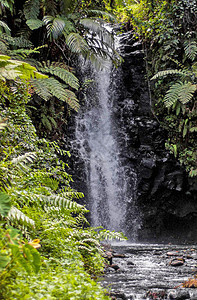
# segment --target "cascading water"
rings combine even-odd
[[[88,203],[88,207],[91,213],[91,226],[102,226],[107,229],[126,232],[126,217],[128,206],[133,207],[133,211],[129,221],[132,225],[132,238],[136,239],[137,228],[136,223],[137,218],[136,213],[137,211],[134,204],[135,184],[136,174],[132,172],[133,176],[129,178],[126,174],[126,168],[121,163],[121,150],[119,146],[118,139],[117,121],[114,121],[113,100],[116,87],[112,82],[112,74],[114,71],[112,63],[108,62],[107,67],[99,71],[96,70],[89,64],[83,62],[81,69],[83,78],[91,79],[94,83],[86,95],[86,102],[76,118],[76,128],[75,135],[80,157],[83,159],[85,166]]]

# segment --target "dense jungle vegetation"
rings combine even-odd
[[[88,82],[80,82],[76,75],[75,68],[78,54],[90,60],[99,68],[105,64],[105,59],[109,56],[117,67],[121,62],[121,58],[114,48],[112,35],[104,26],[105,22],[119,22],[122,30],[129,29],[133,30],[137,38],[142,40],[146,55],[148,81],[152,97],[152,109],[155,116],[168,133],[167,147],[185,166],[191,176],[197,175],[196,158],[196,146],[197,116],[196,107],[197,71],[196,58],[197,52],[196,33],[197,1],[177,0],[160,1],[136,0],[131,1],[109,0],[102,1],[80,0],[29,0],[25,1],[1,0],[0,5],[0,107],[1,111],[0,128],[0,238],[0,299],[110,299],[96,282],[97,277],[102,273],[104,265],[103,250],[99,242],[106,238],[124,238],[120,233],[111,233],[101,228],[96,229],[89,227],[85,216],[87,209],[76,201],[84,195],[71,187],[72,180],[67,162],[70,155],[69,149],[62,149],[61,133],[67,126],[67,122],[71,114],[79,109],[79,95]]]

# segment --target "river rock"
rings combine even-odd
[[[171,266],[175,267],[182,266],[184,263],[184,259],[175,259],[171,261],[170,264]]]

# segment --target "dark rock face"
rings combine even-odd
[[[132,33],[123,34],[121,40],[121,53],[124,59],[121,75],[118,80],[115,71],[114,76],[114,84],[117,87],[114,96],[114,106],[113,110],[117,124],[118,139],[121,149],[122,160],[125,166],[130,166],[136,170],[137,174],[136,202],[141,212],[141,229],[139,230],[138,237],[140,241],[175,242],[189,242],[197,240],[197,183],[195,179],[189,178],[183,168],[176,160],[165,148],[165,144],[166,132],[162,129],[151,111],[150,99],[148,91],[148,85],[145,79],[146,72],[144,56],[141,43],[136,41]],[[129,223],[129,213],[127,216],[127,223]]]

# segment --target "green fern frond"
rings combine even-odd
[[[33,45],[30,41],[23,37],[22,36],[18,37],[12,37],[6,34],[2,34],[1,36],[1,40],[2,39],[9,44],[9,45],[14,46],[21,48],[32,48],[33,46]]]
[[[192,98],[194,93],[197,89],[197,85],[195,85],[190,82],[184,82],[180,90],[179,95],[179,101],[183,104],[185,104],[189,102]]]
[[[29,152],[27,153],[23,154],[25,155],[21,155],[17,157],[12,159],[11,162],[12,164],[17,165],[23,163],[28,164],[26,163],[31,163],[36,159],[37,155],[35,152]]]
[[[76,33],[71,33],[67,36],[66,41],[66,43],[71,51],[71,52],[75,53],[79,53],[83,54],[88,52],[90,50],[88,45],[85,40],[80,34]]]
[[[52,125],[48,118],[45,114],[41,114],[41,121],[43,125],[49,132],[52,131]]]
[[[51,78],[36,80],[31,81],[32,84],[36,92],[44,99],[46,99],[44,97],[49,94],[57,98],[62,101],[67,103],[71,108],[77,111],[78,111],[79,107],[78,99],[77,99],[75,94],[67,89],[63,87],[63,85],[57,80],[56,79],[51,77]],[[42,88],[44,90],[44,94],[42,97]],[[47,95],[46,93],[47,90]]]
[[[11,202],[9,197],[10,196],[3,192],[0,192],[0,215],[4,217],[8,215],[9,212],[11,207]]]
[[[182,82],[178,82],[174,84],[173,84],[167,92],[164,98],[164,102],[166,106],[167,107],[168,107],[172,106],[175,102],[179,100],[179,94],[181,89],[182,89],[183,84]]]
[[[77,203],[59,195],[53,194],[52,194],[49,196],[44,196],[46,195],[32,193],[31,196],[31,202],[34,201],[38,204],[39,203],[43,206],[46,211],[51,208],[57,211],[61,210],[62,209],[70,210],[75,213],[83,211],[83,212],[87,212],[87,211],[84,206],[81,205]]]
[[[24,13],[26,20],[33,19],[37,19],[39,14],[40,6],[40,0],[27,0],[24,5]]]
[[[184,43],[184,48],[186,56],[193,61],[194,61],[197,55],[197,45],[196,41],[192,40],[192,41],[189,40],[188,42],[187,39]]]
[[[193,84],[190,82],[178,82],[174,84],[173,84],[167,92],[164,98],[164,102],[167,108],[168,107],[172,106],[178,99],[182,104],[185,104],[189,102],[192,99],[193,95],[197,88],[197,86]]]
[[[98,239],[101,241],[106,240],[110,240],[114,239],[119,240],[127,240],[127,239],[122,232],[118,232],[106,230],[100,230],[98,234]]]
[[[6,33],[7,34],[9,35],[10,33],[10,29],[6,23],[0,20],[0,33],[1,33],[4,31],[2,30],[3,28]]]
[[[5,120],[3,120],[0,116],[0,131],[1,131],[7,126],[7,122],[6,124]]]
[[[11,11],[12,14],[13,10],[14,0],[1,0],[0,7],[0,13],[1,15],[3,10],[4,12],[5,8]]]
[[[66,198],[71,199],[76,198],[74,199],[79,199],[84,197],[84,194],[80,192],[72,191],[70,192],[62,192],[61,195],[62,196]]]
[[[48,47],[48,45],[44,45],[37,47],[33,49],[22,49],[24,48],[15,50],[8,51],[13,55],[11,56],[20,55],[23,56],[21,57],[28,58],[26,57],[32,54],[39,54],[40,52],[39,50],[45,47]],[[35,63],[35,65],[33,66],[37,67],[35,66],[39,64],[37,64],[36,65],[35,60],[31,59],[33,60],[27,60],[26,58],[26,62],[30,63],[30,65],[32,61],[33,65]]]
[[[41,5],[42,10],[44,11],[44,15],[50,15],[54,16],[58,13],[57,10],[57,1],[55,0],[42,0]]]
[[[79,81],[77,77],[72,73],[68,71],[65,69],[51,65],[52,66],[46,66],[43,68],[39,68],[40,71],[46,73],[57,76],[58,77],[71,87],[77,90],[78,90],[79,86]]]
[[[151,79],[152,80],[162,77],[164,77],[170,75],[176,75],[187,76],[191,74],[187,71],[174,69],[175,70],[171,69],[173,70],[169,70],[161,71],[154,75]]]
[[[27,216],[18,209],[16,207],[12,206],[7,216],[8,220],[12,222],[16,222],[16,221],[22,224],[23,225],[34,227],[35,223],[32,219]]]
[[[56,17],[48,16],[44,16],[43,21],[46,26],[47,30],[47,34],[48,36],[52,36],[53,39],[56,39],[63,34],[64,29],[66,25],[66,22],[68,25],[68,23],[72,25],[72,23],[67,20],[64,19],[66,18]]]
[[[42,79],[40,80],[32,80],[30,81],[32,86],[33,86],[35,93],[40,97],[46,101],[50,99],[51,96],[52,98],[52,96],[47,86],[48,85],[45,85],[43,80]]]
[[[34,30],[39,28],[43,26],[44,24],[45,23],[41,20],[37,19],[28,19],[26,22],[26,23],[31,30]]]

